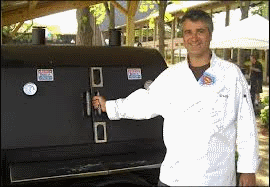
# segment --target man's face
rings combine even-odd
[[[190,55],[200,56],[204,55],[209,52],[210,49],[209,49],[211,38],[212,37],[208,29],[207,24],[201,21],[196,21],[194,22],[189,19],[187,19],[187,20],[183,22],[183,37],[184,45]]]
[[[254,64],[255,64],[256,61],[254,57],[252,55],[250,58],[251,63]]]

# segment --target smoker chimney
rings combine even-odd
[[[109,32],[109,46],[121,46],[121,31],[116,29],[110,29]]]
[[[32,32],[32,44],[43,45],[45,45],[45,27],[33,27]]]

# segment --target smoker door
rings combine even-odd
[[[102,134],[100,140],[103,140],[108,144],[107,149],[108,153],[112,154],[131,153],[129,152],[137,153],[141,153],[147,150],[151,152],[156,151],[164,152],[163,133],[163,119],[161,116],[147,120],[133,120],[127,119],[113,120],[109,120],[105,112],[98,116],[98,112],[93,111],[93,119],[94,123],[101,124],[99,130],[102,131],[96,134]],[[100,85],[93,85],[93,81],[91,81],[92,93],[96,93],[98,92],[108,100],[114,100],[120,98],[124,98],[138,89],[144,89],[144,84],[148,81],[152,81],[156,78],[158,73],[160,73],[157,67],[137,66],[120,66],[118,67],[100,67],[100,73],[96,73],[99,75],[103,75],[95,82],[100,82]],[[138,109],[142,106],[139,99],[136,106],[130,106]],[[129,77],[132,70],[134,73],[134,77]],[[105,126],[104,131],[102,127],[102,121]],[[93,68],[97,70],[99,67],[91,67]],[[95,75],[94,71],[92,70],[92,75]],[[92,77],[98,77],[97,75]],[[106,135],[105,140],[104,135]]]
[[[65,146],[94,143],[91,117],[87,115],[86,106],[86,92],[90,90],[89,83],[89,73],[88,68],[78,67],[53,67],[53,72],[54,80],[50,81],[37,81],[37,70],[46,68],[36,68],[32,67],[16,68],[1,68],[1,149],[38,148],[56,146]],[[23,90],[24,85],[29,82],[34,83],[37,87],[37,92],[33,95],[26,95]]]

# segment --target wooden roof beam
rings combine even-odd
[[[127,27],[126,32],[127,33],[126,38],[126,42],[127,40],[126,45],[129,46],[134,46],[134,30],[135,28],[134,17],[136,13],[139,2],[140,1],[128,1],[127,4],[128,9],[127,24],[126,23]]]
[[[24,22],[20,22],[19,25],[17,25],[15,29],[12,31],[11,35],[14,36],[15,36],[15,35],[23,24],[24,24]]]
[[[38,2],[39,1],[29,1],[29,11],[31,11],[35,9]]]
[[[94,1],[90,0],[92,1],[48,1],[48,3],[36,4],[36,8],[30,11],[28,6],[26,7],[15,10],[4,12],[2,12],[2,19],[1,26],[9,25],[33,19],[40,17],[45,16],[56,13],[74,9],[82,8],[101,3],[101,1]]]
[[[123,7],[117,2],[114,0],[109,1],[111,2],[113,6],[117,8],[126,16],[128,15],[128,10]]]
[[[134,17],[137,11],[138,6],[140,1],[130,1],[126,2],[128,3],[128,13],[132,15]]]
[[[35,8],[38,2],[39,1],[29,1],[29,12],[33,11]],[[20,22],[12,32],[11,35],[14,36],[15,36],[18,31],[24,23],[24,21],[23,21],[21,22]]]

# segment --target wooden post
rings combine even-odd
[[[172,21],[171,36],[171,63],[174,64],[174,43],[175,29],[175,17]]]
[[[165,46],[164,54],[164,58],[166,63],[167,63],[167,51]]]
[[[125,31],[126,32],[124,28],[122,28],[121,39],[121,46],[124,46],[125,35]]]
[[[143,30],[142,26],[140,26],[139,31],[139,42],[142,43],[143,41]]]
[[[269,1],[266,1],[267,9],[267,20],[269,20]]]
[[[175,14],[174,18],[175,22],[175,38],[177,38],[177,32],[178,20],[178,16],[177,18]]]
[[[128,12],[127,19],[127,46],[134,46],[134,32],[135,26],[134,21],[134,17],[136,13],[139,2],[140,1],[127,1]]]
[[[240,66],[241,65],[240,62],[241,64],[240,59],[240,48],[236,49],[238,50],[237,59],[237,64]]]
[[[226,7],[226,13],[225,22],[225,26],[229,26],[230,16],[230,7],[228,4]],[[230,56],[229,52],[231,51],[228,49],[223,49],[223,55],[225,60],[228,60]]]
[[[127,19],[127,28],[126,32],[127,30],[126,41],[126,46],[134,46],[134,27],[135,29],[134,22],[134,17],[132,15],[128,14]]]
[[[149,27],[147,23],[147,29],[146,42],[147,47],[148,47],[149,33]]]
[[[268,50],[263,51],[265,52],[265,59],[264,66],[265,64],[263,71],[263,82],[267,82],[267,71],[269,71],[268,68]]]
[[[156,20],[155,18],[154,24],[154,28],[153,41],[154,48],[156,48],[156,43],[155,45],[156,41],[157,29],[157,25]]]
[[[93,37],[94,43],[93,41],[93,46],[96,46],[96,20],[95,16],[93,16],[94,24],[94,32]]]
[[[179,62],[181,62],[181,48],[179,47],[178,51],[179,49]]]

